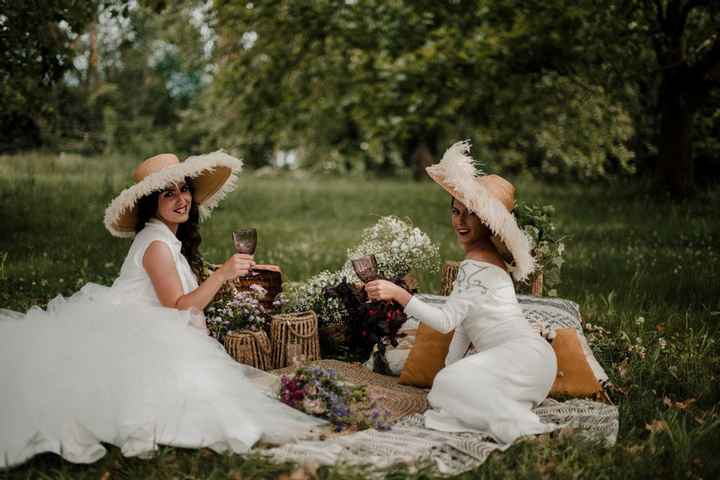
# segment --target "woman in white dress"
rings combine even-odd
[[[216,451],[246,452],[259,440],[282,442],[299,438],[325,422],[300,413],[269,397],[251,380],[259,371],[235,362],[206,331],[202,311],[223,284],[254,267],[253,257],[235,254],[199,286],[185,255],[197,254],[199,215],[206,216],[222,197],[234,188],[235,176],[242,166],[240,161],[220,151],[179,162],[173,154],[162,154],[144,161],[134,172],[135,184],[121,193],[106,210],[105,225],[114,236],[135,236],[116,282],[110,287],[88,284],[70,298],[55,297],[45,310],[34,307],[24,314],[0,309],[0,468],[16,465],[41,452],[55,452],[70,462],[87,463],[98,460],[106,451],[101,442],[117,445],[125,456],[150,455],[159,444],[187,447],[208,447]]]
[[[517,301],[509,268],[517,280],[524,280],[534,269],[530,241],[519,228],[511,212],[514,202],[514,186],[497,175],[477,176],[471,159],[468,155],[469,143],[461,142],[450,147],[439,163],[427,168],[429,175],[452,195],[451,219],[458,241],[465,251],[452,292],[442,307],[429,305],[391,282],[379,280],[367,284],[366,289],[371,299],[393,300],[404,306],[406,314],[443,333],[455,331],[446,360],[446,365],[435,378],[428,399],[432,408],[425,413],[425,423],[428,428],[445,431],[477,431],[490,435],[499,443],[508,445],[522,435],[536,434],[553,430],[555,426],[541,423],[531,409],[545,399],[556,376],[556,357],[550,345],[529,326]],[[472,342],[477,353],[464,357]]]

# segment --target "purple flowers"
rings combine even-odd
[[[362,430],[368,428],[374,428],[380,430],[390,429],[388,421],[389,412],[385,409],[377,407],[376,401],[370,399],[365,386],[352,385],[342,381],[334,370],[311,366],[298,368],[293,375],[282,375],[279,397],[282,402],[303,412],[328,419],[335,427],[337,431],[348,429]]]
[[[206,320],[210,333],[220,341],[229,331],[246,329],[256,331],[262,330],[268,324],[269,314],[260,301],[266,294],[266,290],[259,285],[251,285],[249,291],[236,291],[227,293],[206,308]]]

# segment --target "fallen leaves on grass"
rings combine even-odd
[[[680,411],[687,411],[690,406],[696,402],[696,398],[691,398],[684,401],[674,401],[668,397],[663,397],[663,404],[668,408]]]
[[[668,425],[665,421],[661,420],[655,420],[650,423],[645,425],[645,429],[653,433],[657,433],[663,431],[668,431],[670,430]]]

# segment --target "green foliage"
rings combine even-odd
[[[557,286],[561,283],[561,270],[564,263],[565,246],[564,237],[559,234],[553,221],[556,209],[551,205],[541,205],[518,203],[513,211],[519,225],[528,235],[534,243],[533,254],[536,264],[536,270],[542,272],[544,286],[549,296],[557,296]]]
[[[633,133],[632,121],[622,107],[593,82],[584,84],[545,65],[532,64],[537,54],[526,47],[528,38],[541,49],[559,48],[564,38],[538,36],[551,22],[580,15],[575,9],[541,12],[544,24],[533,19],[539,13],[532,8],[521,8],[509,1],[407,2],[281,2],[254,2],[251,9],[242,4],[216,2],[220,46],[218,53],[219,67],[208,100],[208,115],[223,111],[227,116],[215,119],[209,142],[228,141],[241,153],[258,146],[302,147],[306,164],[325,162],[362,164],[361,169],[390,171],[410,162],[414,149],[425,143],[435,155],[452,139],[471,137],[480,148],[485,162],[500,167],[524,168],[530,157],[536,157],[541,171],[549,175],[567,173],[590,177],[604,174],[608,161],[615,161],[628,172],[632,155],[624,145]]]
[[[98,2],[94,1],[62,0],[43,1],[1,0],[0,5],[0,104],[2,108],[0,115],[0,152],[35,146],[39,140],[39,127],[33,119],[46,109],[51,87],[62,79],[65,72],[72,68],[73,54],[71,43],[92,19]]]
[[[66,151],[95,152],[124,152],[145,155],[156,151],[193,150],[202,131],[190,129],[180,130],[183,112],[191,107],[207,80],[207,59],[200,27],[193,20],[201,10],[193,0],[175,3],[160,16],[141,4],[102,0],[94,2],[54,1],[47,7],[34,2],[21,8],[9,7],[10,35],[1,38],[8,43],[16,41],[23,28],[30,29],[34,43],[8,45],[0,64],[0,98],[5,108],[0,120],[3,125],[0,150],[38,145]],[[51,59],[44,63],[20,62],[12,56]],[[39,24],[57,34],[35,34]]]

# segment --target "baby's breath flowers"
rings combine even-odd
[[[375,255],[379,271],[387,278],[404,276],[413,270],[437,271],[440,263],[439,248],[424,232],[410,223],[394,216],[384,216],[375,225],[364,230],[361,234],[361,241],[357,246],[347,251],[347,260],[341,271],[342,275],[352,282],[358,281],[350,262],[351,259],[369,255]]]
[[[325,289],[337,285],[341,280],[341,274],[324,271],[306,281],[292,284],[286,284],[283,292],[276,301],[280,305],[283,312],[299,312],[313,310],[318,316],[321,324],[330,324],[342,322],[348,313],[338,299],[326,298]]]
[[[438,271],[440,260],[438,246],[422,231],[408,222],[393,216],[381,217],[375,225],[364,230],[361,234],[359,245],[347,250],[347,259],[342,268],[335,272],[323,271],[304,282],[293,284],[286,284],[282,296],[283,312],[299,312],[307,310],[314,310],[318,316],[321,325],[339,324],[347,321],[348,312],[337,298],[325,295],[325,289],[338,286],[344,278],[351,283],[361,283],[351,266],[351,259],[367,255],[375,255],[380,273],[386,278],[395,278],[402,277],[412,271]]]

